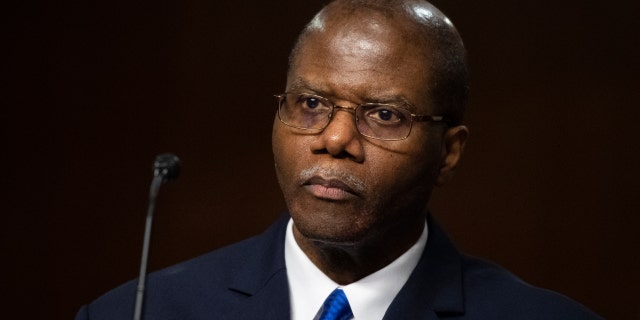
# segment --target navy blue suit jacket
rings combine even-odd
[[[284,244],[286,225],[289,217],[285,216],[260,235],[148,275],[143,316],[145,320],[179,319],[183,320],[220,319],[248,320],[255,319],[289,319],[290,307],[287,276],[284,258]],[[408,281],[387,310],[384,320],[401,319],[516,319],[520,320],[537,319],[601,319],[579,304],[559,294],[529,285],[502,268],[479,259],[460,254],[437,224],[429,216],[428,221],[429,232],[427,244],[423,255]],[[131,281],[107,293],[91,303],[82,307],[75,319],[109,320],[132,319],[136,292],[136,281]]]

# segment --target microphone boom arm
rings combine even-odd
[[[163,182],[170,180],[176,179],[179,173],[179,167],[180,161],[177,156],[170,154],[162,154],[157,156],[154,165],[154,174],[149,193],[149,203],[146,218],[144,235],[141,262],[136,293],[136,298],[134,310],[134,320],[140,320],[142,315],[142,311],[145,288],[146,274],[149,252],[151,231],[156,200],[160,188]]]

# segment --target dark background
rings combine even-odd
[[[171,151],[183,159],[183,172],[178,182],[163,186],[156,213],[149,270],[155,270],[261,232],[284,208],[273,170],[269,135],[276,106],[272,95],[283,92],[288,53],[297,33],[325,1],[261,1],[58,2],[42,7],[27,3],[6,10],[5,46],[2,118],[4,203],[2,286],[10,298],[3,301],[5,313],[19,312],[23,318],[71,319],[78,308],[114,286],[137,276],[152,162],[156,154]],[[640,174],[637,126],[639,122],[638,1],[460,1],[434,1],[458,27],[469,51],[473,77],[472,98],[466,121],[472,133],[463,162],[453,182],[435,193],[431,209],[462,250],[494,260],[530,283],[564,293],[609,319],[640,319],[638,242]]]

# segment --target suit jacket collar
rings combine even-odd
[[[387,310],[384,320],[403,319],[437,319],[441,316],[461,314],[464,310],[461,256],[443,231],[430,216],[427,217],[429,232],[429,236],[425,250],[418,264],[406,283]],[[239,269],[229,285],[229,290],[247,296],[245,308],[239,308],[238,313],[228,319],[290,319],[290,312],[288,284],[284,259],[284,246],[286,226],[290,217],[287,213],[264,233],[254,239],[255,246],[252,254],[247,260],[243,267]]]
[[[464,313],[463,285],[462,276],[461,256],[444,232],[428,214],[427,219],[429,231],[429,235],[425,249],[419,262],[405,285],[396,297],[387,311],[384,320],[399,319],[436,319],[440,316],[455,315]]]
[[[238,269],[228,288],[232,291],[247,297],[244,301],[246,307],[237,308],[235,314],[229,316],[228,319],[290,319],[289,291],[284,256],[284,246],[286,226],[290,217],[287,213],[262,234],[252,240],[255,245],[250,248],[250,253],[244,265]]]

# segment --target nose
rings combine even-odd
[[[335,106],[333,112],[332,119],[328,125],[318,136],[312,143],[310,147],[312,152],[316,154],[320,154],[325,153],[337,158],[348,158],[357,162],[362,162],[364,159],[364,152],[362,142],[362,137],[358,131],[355,121],[355,109],[349,107]]]

